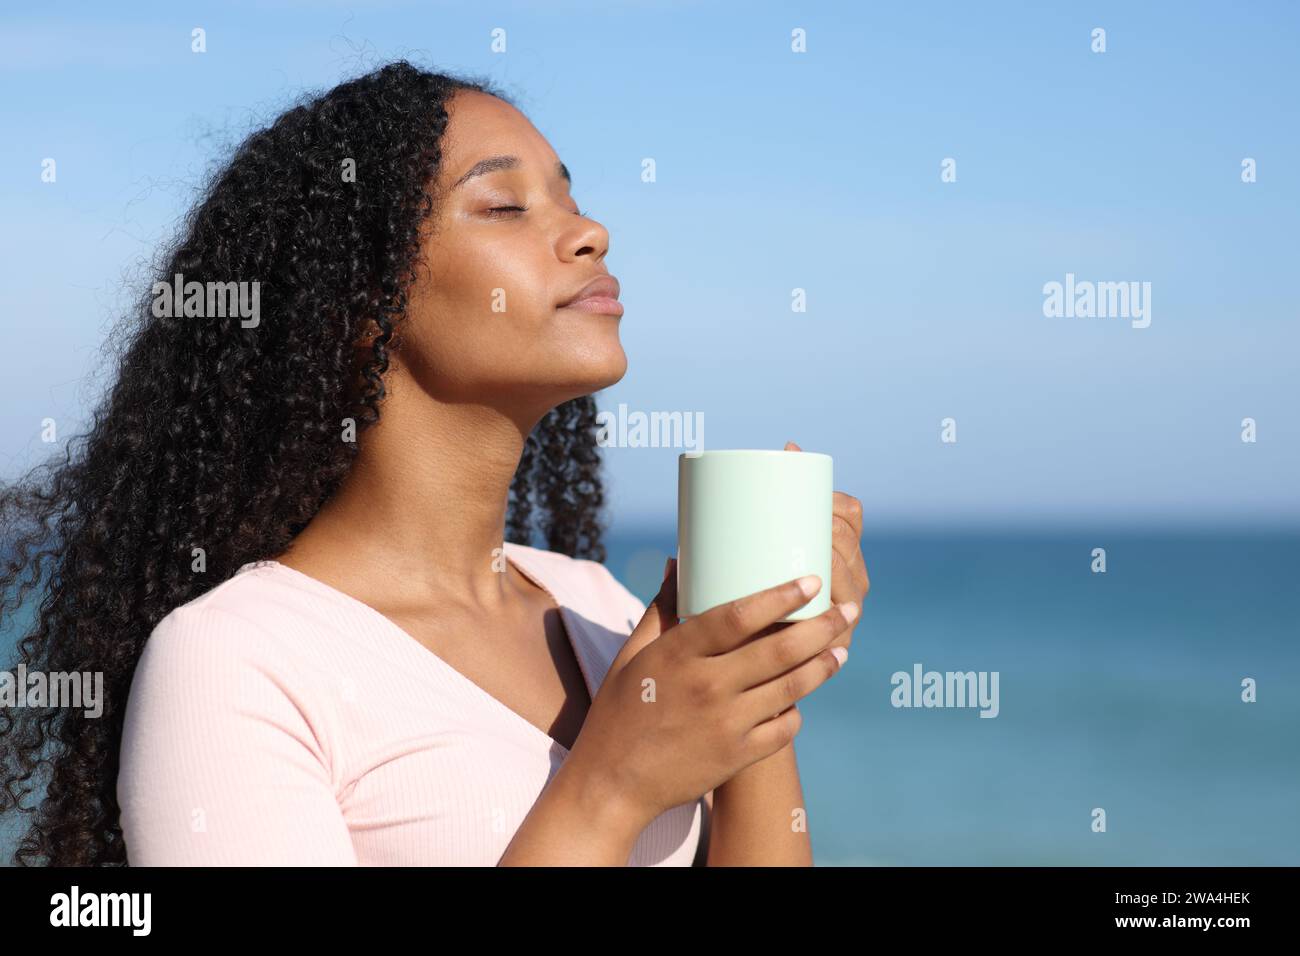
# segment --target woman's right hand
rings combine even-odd
[[[590,708],[567,763],[573,762],[601,775],[607,793],[614,793],[632,817],[644,826],[665,810],[697,799],[748,766],[787,746],[801,727],[801,716],[794,704],[838,672],[839,662],[829,646],[857,617],[857,604],[846,602],[810,619],[784,624],[780,619],[806,604],[824,584],[813,574],[713,608],[678,624],[675,574],[666,573],[662,588],[614,660]]]

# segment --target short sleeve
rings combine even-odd
[[[124,721],[117,792],[128,862],[132,866],[357,865],[356,855],[335,792],[327,754],[312,718],[314,701],[309,685],[276,648],[274,637],[251,622],[223,610],[203,606],[177,608],[158,625],[146,643],[132,679]]]
[[[600,569],[600,573],[605,582],[605,586],[613,599],[621,609],[620,614],[627,619],[629,635],[644,615],[647,608],[646,603],[637,598],[605,565],[593,562]]]

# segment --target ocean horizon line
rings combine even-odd
[[[900,519],[877,522],[866,517],[863,534],[887,537],[920,536],[947,536],[1034,538],[1081,534],[1138,537],[1289,537],[1300,536],[1300,518],[1287,517],[1270,520],[1233,521],[1210,519],[1191,521],[1150,519],[1128,521],[1119,518],[1035,519],[916,520]],[[609,521],[606,533],[613,537],[662,537],[676,534],[676,515],[660,519],[644,518]]]

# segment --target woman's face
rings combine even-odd
[[[400,328],[397,362],[425,390],[439,399],[534,409],[540,414],[557,404],[616,383],[626,372],[627,360],[619,339],[619,316],[561,306],[595,278],[609,275],[604,261],[610,239],[604,226],[580,214],[558,156],[546,140],[517,109],[491,95],[462,91],[451,100],[439,174],[434,184],[435,201],[404,329]],[[494,159],[486,170],[478,164]]]

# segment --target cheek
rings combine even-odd
[[[468,316],[489,316],[497,318],[513,315],[531,319],[555,300],[550,284],[557,270],[553,255],[540,240],[521,231],[516,234],[504,234],[488,239],[468,235],[465,245],[455,257],[447,260],[442,286],[451,305]]]
[[[508,254],[508,250],[480,244],[458,255],[441,255],[436,269],[421,270],[411,292],[408,316],[413,334],[421,340],[421,349],[440,361],[483,350],[495,344],[499,348],[512,336],[527,335],[553,313],[545,286],[534,264],[525,256]]]
[[[523,232],[495,234],[473,230],[460,230],[439,244],[426,248],[426,261],[434,265],[421,272],[421,280],[429,290],[428,296],[436,314],[458,315],[471,320],[519,313],[528,318],[554,303],[556,296],[551,286],[557,270],[553,254],[542,241]]]
[[[449,398],[471,390],[512,385],[532,378],[539,367],[551,365],[558,350],[554,330],[554,310],[541,308],[534,299],[516,294],[497,275],[488,280],[482,278],[445,284],[436,292],[421,295],[411,303],[400,349],[400,360],[431,393]]]

